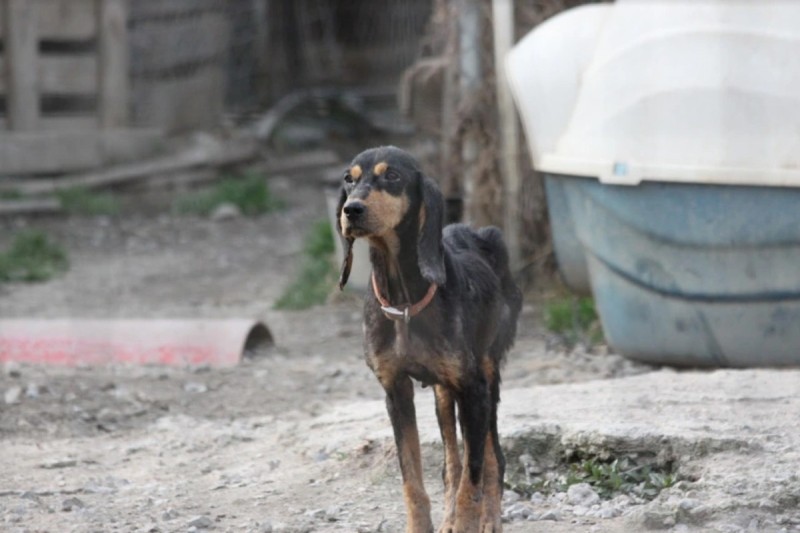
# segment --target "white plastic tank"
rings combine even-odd
[[[613,4],[590,5],[566,11],[536,28],[516,45],[506,60],[509,79],[524,124],[536,167],[541,171],[596,177],[605,183],[635,184],[644,179],[689,182],[800,186],[800,20],[800,1],[774,0],[618,0]]]
[[[800,0],[619,0],[612,4],[589,5],[567,11],[538,26],[515,46],[507,58],[507,74],[526,132],[535,168],[544,174],[555,254],[563,277],[574,289],[593,294],[607,340],[620,354],[652,363],[697,366],[800,366],[800,14]]]

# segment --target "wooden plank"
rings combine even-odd
[[[163,137],[160,130],[148,129],[95,130],[82,131],[44,131],[37,133],[0,133],[0,175],[11,176],[29,174],[62,174],[66,172],[85,171],[106,164],[123,160],[137,160],[152,154]],[[52,192],[58,189],[53,183],[61,180],[39,180],[33,181],[24,179],[17,182],[2,180],[0,189],[13,189],[25,194],[38,194],[44,192]]]
[[[215,11],[222,11],[225,4],[225,0],[136,0],[132,3],[131,10],[131,20],[135,23],[144,20],[159,18],[177,18],[183,16],[192,15],[200,12]]]
[[[518,127],[518,116],[512,98],[505,68],[505,58],[513,45],[514,21],[514,4],[512,0],[492,0],[492,21],[493,25],[495,69],[497,104],[497,121],[500,132],[499,143],[501,150],[499,160],[505,196],[504,209],[504,237],[508,248],[511,271],[518,272],[521,266],[520,237],[520,215],[519,211],[521,183],[521,173],[519,165],[520,151],[520,141]]]
[[[105,128],[118,128],[127,125],[128,121],[129,86],[128,81],[128,42],[126,0],[98,0],[99,47],[99,79],[98,88],[100,119],[101,126]]]
[[[38,3],[27,0],[5,0],[5,54],[6,58],[7,110],[10,128],[16,131],[32,131],[38,127],[39,111],[39,96],[38,69],[30,67],[38,62],[38,22],[37,11]]]
[[[24,214],[40,213],[54,213],[62,210],[61,203],[57,198],[49,197],[37,198],[13,200],[0,200],[0,216],[4,216]]]
[[[148,178],[155,175],[166,175],[206,166],[227,166],[252,161],[259,155],[256,144],[237,141],[210,149],[196,147],[187,149],[179,153],[136,163],[125,164],[90,172],[74,174],[51,179],[20,181],[7,185],[23,195],[31,195],[52,194],[58,191],[75,187],[95,188],[116,186]],[[95,135],[97,141],[102,135]],[[0,137],[0,146],[2,146],[2,137]]]
[[[96,36],[97,26],[94,0],[35,0],[40,6],[39,13],[39,19],[40,35],[42,39],[57,40],[72,40],[83,41],[92,39]],[[28,0],[32,4],[34,0]]]
[[[22,133],[0,134],[0,174],[9,175],[32,173],[53,173],[97,167],[103,160],[96,132],[54,132],[44,131],[37,133]]]
[[[39,69],[40,89],[42,94],[54,93],[59,94],[95,94],[97,90],[98,76],[98,63],[95,57],[91,56],[42,56],[39,62]]]
[[[97,89],[97,60],[91,56],[41,56],[38,62],[38,74],[40,93],[73,94],[94,94]],[[7,90],[5,77],[3,73],[6,68],[4,58],[0,55],[0,95],[4,94]]]
[[[96,117],[92,116],[62,116],[56,117],[42,116],[39,120],[39,125],[41,130],[46,131],[62,132],[67,131],[95,131],[98,127],[98,121]],[[4,117],[0,116],[0,136],[7,128],[8,124]],[[2,163],[0,163],[0,171],[2,171]]]

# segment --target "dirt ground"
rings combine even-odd
[[[313,222],[323,217],[325,200],[314,181],[274,177],[269,184],[289,205],[286,210],[258,217],[214,221],[207,218],[174,216],[151,201],[147,210],[125,209],[123,216],[20,218],[0,220],[0,249],[23,227],[43,228],[69,249],[71,268],[64,276],[40,285],[0,284],[0,318],[55,317],[229,317],[262,318],[275,336],[276,347],[229,369],[114,366],[67,368],[6,365],[0,379],[0,439],[0,531],[170,531],[399,532],[405,529],[398,469],[387,422],[375,413],[375,427],[360,427],[359,416],[377,409],[383,393],[361,358],[360,298],[356,295],[337,296],[327,305],[301,312],[275,311],[272,305],[296,273],[304,235]],[[525,303],[518,340],[504,371],[504,391],[619,378],[658,370],[628,361],[602,347],[591,352],[552,348],[552,338],[541,329],[536,302]],[[511,515],[517,498],[507,490],[507,532],[638,531],[620,512],[603,518],[578,513],[524,518]],[[428,489],[433,502],[434,520],[441,516],[440,447],[426,442],[424,454]],[[660,526],[680,531],[705,531],[701,525],[667,523]],[[430,391],[420,389],[421,411],[430,407]],[[517,465],[520,457],[509,455],[510,464]],[[784,531],[796,531],[788,521]]]

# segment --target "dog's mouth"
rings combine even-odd
[[[348,222],[348,224],[342,228],[342,233],[345,238],[362,238],[367,237],[372,234],[368,229],[360,225]]]

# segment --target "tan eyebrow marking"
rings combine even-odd
[[[375,175],[380,175],[384,173],[387,169],[389,165],[385,162],[381,162],[377,164],[376,164],[373,171]]]
[[[352,178],[358,180],[361,176],[363,171],[360,165],[354,165],[350,170],[350,174]]]

